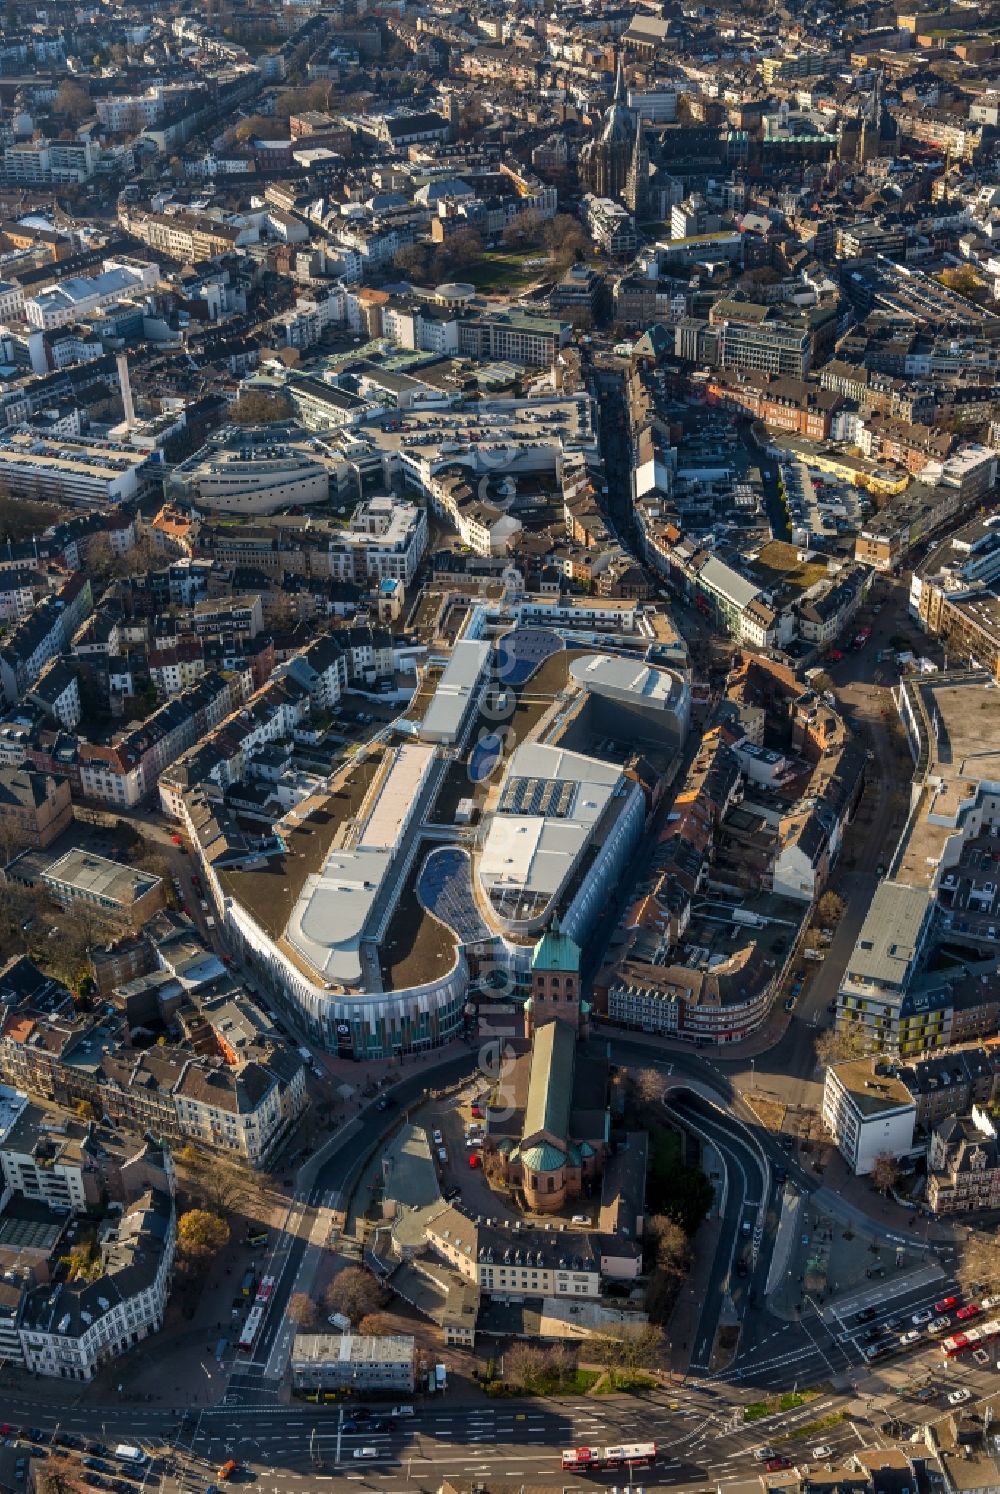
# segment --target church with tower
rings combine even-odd
[[[838,159],[844,163],[854,163],[862,167],[874,161],[894,156],[896,150],[898,131],[897,123],[884,101],[884,74],[880,69],[876,75],[873,90],[863,111],[842,121],[838,137]]]
[[[595,196],[623,202],[633,214],[640,215],[646,210],[650,165],[642,118],[627,105],[623,66],[619,56],[613,98],[597,137],[584,146],[580,154],[580,175],[582,184]]]
[[[523,1010],[523,1039],[516,1044],[498,1083],[500,1106],[491,1106],[485,1149],[499,1159],[504,1180],[521,1193],[526,1209],[535,1213],[556,1212],[599,1187],[610,1137],[609,1068],[606,1058],[592,1054],[580,1044],[588,1036],[590,1008],[580,991],[580,948],[555,924],[539,941],[532,952],[531,991]]]

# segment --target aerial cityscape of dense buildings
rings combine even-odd
[[[1000,16],[986,3],[704,6],[688,0],[442,5],[436,0],[213,0],[198,8],[5,0],[0,22],[0,1489],[16,1494],[185,1494],[235,1478],[275,1490],[348,1478],[388,1494],[652,1486],[696,1494],[989,1494],[1000,1486],[1000,1138]]]

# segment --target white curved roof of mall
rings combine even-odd
[[[639,660],[614,655],[587,655],[570,661],[569,669],[572,679],[582,688],[596,693],[667,709],[679,707],[686,686],[680,676],[668,671],[652,667]]]
[[[320,872],[308,876],[287,925],[287,939],[331,985],[357,987],[363,979],[361,945],[365,930],[435,760],[435,748],[414,742],[397,749],[386,772],[377,780],[351,831],[347,845],[331,850]]]

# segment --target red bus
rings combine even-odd
[[[941,1343],[942,1352],[946,1358],[953,1359],[993,1341],[1000,1337],[1000,1320],[990,1320],[980,1325],[947,1337]]]
[[[262,1277],[262,1279],[254,1300],[256,1305],[266,1305],[270,1300],[276,1285],[276,1278],[269,1276]]]
[[[239,1340],[238,1348],[240,1353],[245,1354],[252,1353],[263,1322],[265,1308],[263,1304],[255,1303],[248,1315]]]
[[[657,1450],[655,1442],[628,1444],[602,1448],[582,1447],[562,1450],[562,1469],[572,1471],[618,1468],[624,1466],[631,1467],[653,1466],[656,1460]]]

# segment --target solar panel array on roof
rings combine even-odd
[[[540,815],[562,819],[569,817],[575,797],[576,783],[571,781],[533,777],[516,777],[509,780],[503,791],[499,806],[499,813]]]

